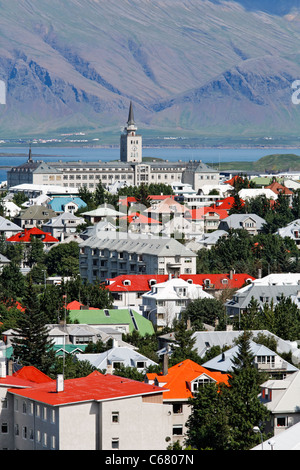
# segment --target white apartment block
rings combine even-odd
[[[108,278],[113,278],[122,274],[169,274],[173,275],[188,274],[196,274],[196,261],[197,255],[173,238],[169,238],[150,236],[124,232],[109,232],[98,232],[96,236],[90,237],[79,245],[80,249],[79,261],[80,265],[80,274],[83,279],[93,282],[97,280],[104,281]]]

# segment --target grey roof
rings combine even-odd
[[[258,302],[261,307],[267,302],[267,297],[269,302],[273,301],[274,305],[278,302],[281,296],[288,297],[296,295],[299,289],[299,285],[257,285],[254,283],[247,286],[237,291],[232,299],[227,301],[225,304],[226,307],[235,307],[241,309],[246,309],[253,296],[253,298]],[[261,301],[261,298],[266,299]]]
[[[206,362],[201,365],[204,367],[213,370],[223,372],[230,372],[233,366],[232,359],[237,355],[239,348],[237,344],[230,349],[226,351]],[[278,356],[278,354],[263,345],[250,341],[250,349],[252,353],[255,357],[260,356]],[[284,361],[286,367],[285,372],[295,372],[299,370],[298,368]]]
[[[131,233],[121,232],[106,231],[104,232],[98,232],[96,236],[92,236],[79,245],[82,247],[88,246],[92,248],[96,248],[98,247],[102,249],[108,248],[110,250],[121,251],[125,251],[133,253],[144,254],[148,253],[159,256],[173,256],[177,255],[191,257],[198,256],[193,252],[185,248],[183,244],[172,238],[156,237]]]
[[[0,232],[7,231],[14,231],[19,232],[20,230],[20,226],[1,216],[0,217]]]
[[[77,359],[83,361],[87,360],[95,367],[99,369],[106,369],[108,365],[112,364],[114,362],[122,362],[125,367],[136,367],[136,363],[139,361],[146,362],[148,366],[151,365],[157,365],[155,362],[144,356],[139,353],[131,348],[125,347],[116,347],[109,350],[99,354],[76,354]]]
[[[294,237],[294,230],[298,231],[299,233],[300,227],[300,219],[298,219],[291,222],[286,226],[278,229],[276,233],[282,237]]]
[[[65,222],[72,221],[74,221],[80,223],[84,223],[85,221],[83,217],[78,217],[73,214],[74,213],[65,212],[56,217],[54,217],[45,224],[45,226],[53,226],[51,227],[61,226],[65,225]]]
[[[219,171],[210,167],[206,164],[200,160],[198,161],[193,161],[188,163],[187,168],[192,170],[193,172],[198,173],[219,173]]]
[[[193,333],[193,338],[195,338],[195,347],[199,356],[203,357],[208,350],[213,346],[218,346],[222,349],[225,345],[229,347],[234,344],[234,341],[244,332],[241,330],[234,330],[230,331],[202,331]],[[271,337],[275,339],[277,343],[277,352],[280,354],[285,353],[287,354],[294,350],[298,350],[297,344],[289,341],[284,340],[277,336],[267,330],[250,330],[251,334],[255,337],[259,334],[263,334],[265,336]]]
[[[262,228],[262,226],[266,223],[265,219],[264,219],[253,213],[249,213],[251,214],[232,214],[221,221],[219,225],[219,228],[223,228],[224,226],[228,226],[228,228],[236,229],[241,228],[243,222],[249,218],[250,218],[254,220],[256,224],[258,229]]]
[[[41,220],[46,219],[44,220],[54,217],[56,217],[56,212],[51,209],[44,206],[37,205],[33,205],[21,212],[21,214],[16,217],[16,220],[21,219],[39,219]]]

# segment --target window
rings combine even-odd
[[[182,414],[183,411],[182,404],[178,403],[174,403],[176,404],[173,404],[173,414]]]
[[[5,434],[8,433],[8,423],[6,422],[2,422],[1,425],[1,433]]]
[[[18,436],[19,436],[19,424],[16,423],[14,428],[15,430],[15,435]]]
[[[174,435],[181,436],[183,435],[183,426],[181,425],[174,425],[173,428],[172,434]]]
[[[5,398],[3,398],[1,399],[2,409],[6,409],[8,408],[8,404],[6,396]]]
[[[112,412],[112,423],[119,423],[119,412]]]
[[[287,418],[285,417],[277,417],[277,427],[286,427],[287,425]]]
[[[22,408],[23,414],[26,414],[27,412],[27,405],[26,401],[23,401]]]
[[[119,449],[119,438],[113,438],[112,441],[112,449]]]
[[[138,369],[141,368],[143,368],[143,370],[146,366],[145,362],[143,361],[137,361],[136,366]]]
[[[27,428],[28,427],[24,426],[22,428],[22,435],[23,439],[27,439]]]
[[[55,449],[56,441],[55,440],[55,436],[51,436],[51,448],[54,449]]]

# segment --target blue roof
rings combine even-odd
[[[65,212],[64,206],[68,203],[73,202],[78,205],[78,209],[83,208],[87,206],[87,204],[79,197],[73,196],[75,197],[69,196],[65,196],[67,197],[54,197],[48,204],[52,210],[53,209],[56,212]]]

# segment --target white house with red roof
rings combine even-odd
[[[163,388],[108,374],[104,375],[96,371],[86,377],[64,380],[62,376],[58,376],[57,380],[53,380],[21,388],[15,387],[14,383],[10,383],[9,378],[0,379],[0,383],[6,380],[7,386],[7,398],[11,407],[9,412],[11,419],[11,439],[7,448],[14,450],[137,450],[165,450],[172,433],[171,407],[163,403]]]

